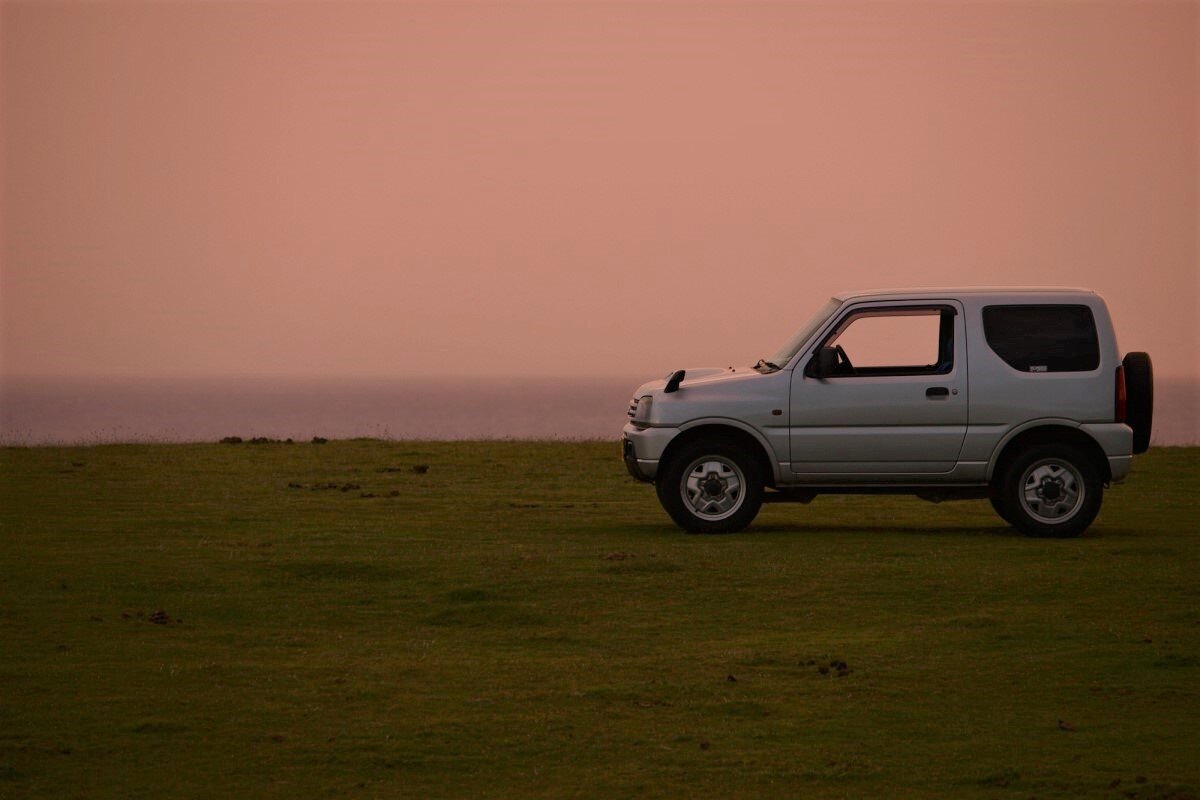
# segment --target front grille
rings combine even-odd
[[[638,406],[640,398],[634,397],[630,402],[627,413],[628,418],[632,418],[635,416]]]

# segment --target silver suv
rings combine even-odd
[[[1120,356],[1108,309],[1100,296],[1088,290],[1051,288],[971,288],[856,292],[834,296],[778,353],[752,367],[688,369],[640,386],[631,402],[623,435],[623,458],[632,477],[655,484],[661,505],[678,525],[690,532],[733,532],[749,526],[764,502],[809,502],[820,493],[909,493],[934,502],[958,498],[989,499],[1001,518],[1030,536],[1074,536],[1083,532],[1099,514],[1104,488],[1128,475],[1133,455],[1148,449],[1152,421],[1153,383],[1151,360],[1145,352]]]

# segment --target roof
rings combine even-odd
[[[1080,294],[1095,295],[1094,290],[1074,287],[1051,287],[1039,286],[1033,287],[1007,286],[985,287],[975,287],[923,287],[845,291],[834,294],[834,299],[843,301],[854,298],[871,297],[951,297],[961,295],[981,295],[988,294],[1001,295]]]

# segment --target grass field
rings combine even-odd
[[[689,537],[670,525],[650,489],[627,478],[615,443],[412,443],[361,440],[314,444],[166,445],[5,449],[0,459],[0,797],[1006,797],[1195,798],[1200,787],[1200,448],[1159,448],[1138,459],[1130,481],[1108,493],[1099,521],[1083,539],[1024,539],[1000,524],[985,501],[932,505],[910,498],[824,497],[807,506],[768,506],[750,532],[724,537]]]

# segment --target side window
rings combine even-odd
[[[988,346],[1012,368],[1024,372],[1057,372],[1088,371],[1096,369],[1100,362],[1099,345],[1095,323],[1090,307],[1079,305],[1011,305],[1007,306],[988,306],[983,309],[983,328]]]
[[[841,347],[837,373],[846,376],[945,374],[953,368],[953,340],[954,310],[946,307],[904,307],[900,308],[866,309],[853,312],[840,322],[824,343],[824,347]]]

